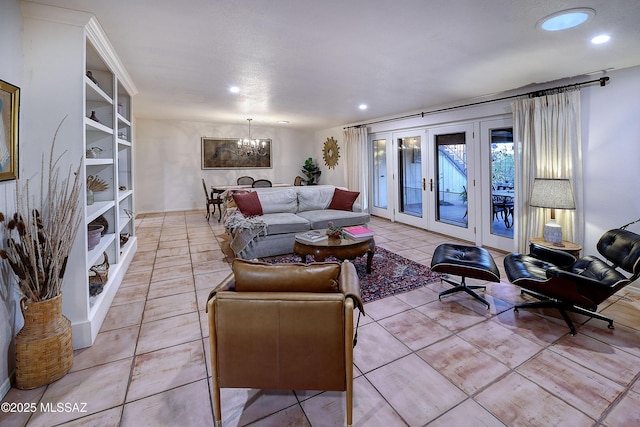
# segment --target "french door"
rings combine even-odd
[[[371,135],[370,142],[373,174],[371,213],[392,220],[422,228],[427,228],[427,216],[426,167],[427,163],[426,146],[426,130],[415,130]]]
[[[514,229],[517,225],[515,223],[515,199],[514,186],[515,172],[514,165],[513,122],[511,118],[497,119],[480,122],[480,141],[482,165],[482,196],[480,219],[481,217],[481,241],[483,245],[511,252],[514,250]]]
[[[422,228],[427,228],[427,213],[426,172],[427,157],[426,152],[426,132],[422,130],[415,130],[411,131],[397,132],[392,133],[393,141],[394,157],[393,161],[395,168],[393,189],[396,196],[395,199],[394,220]]]
[[[370,135],[371,164],[370,169],[372,177],[372,181],[370,187],[372,190],[370,209],[372,214],[381,217],[393,220],[394,199],[395,200],[392,184],[394,172],[392,150],[392,142],[390,133],[382,133],[378,134]]]
[[[375,215],[465,240],[479,245],[512,251],[515,216],[514,207],[514,174],[512,124],[512,118],[501,118],[469,123],[441,126],[405,131],[379,133],[370,135],[372,182],[371,213]]]
[[[432,154],[428,172],[428,187],[431,205],[428,216],[429,229],[438,232],[469,241],[475,242],[475,202],[476,198],[474,158],[474,126],[470,123],[430,128],[428,134],[429,139],[428,150]]]

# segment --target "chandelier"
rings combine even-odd
[[[247,121],[249,122],[249,138],[242,138],[237,141],[237,155],[249,157],[254,156],[266,156],[268,153],[266,149],[266,141],[261,141],[258,139],[251,139],[251,123],[252,119],[248,117]]]

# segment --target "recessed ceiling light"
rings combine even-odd
[[[360,110],[365,110],[369,107],[365,104],[360,104],[359,107]]]
[[[610,36],[605,34],[601,34],[603,35],[598,35],[594,37],[591,39],[591,43],[596,44],[602,44],[607,42],[610,40]]]
[[[575,27],[584,23],[595,15],[595,10],[588,8],[577,8],[560,11],[550,15],[538,21],[537,26],[539,28],[546,31],[559,31]]]
[[[281,124],[289,124],[290,122],[286,120],[282,120],[277,123]]]
[[[240,88],[237,86],[231,86],[229,89],[230,92],[233,93],[238,93],[240,92]]]

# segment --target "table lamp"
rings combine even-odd
[[[555,209],[575,209],[575,204],[571,184],[568,179],[557,179],[535,178],[530,198],[529,205],[533,207],[551,208],[551,220],[544,225],[544,240],[557,246],[563,246],[562,228],[555,220]]]

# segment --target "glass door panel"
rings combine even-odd
[[[469,241],[475,241],[474,187],[469,184],[474,182],[473,151],[473,124],[462,124],[434,128],[429,131],[429,150],[433,155],[433,160],[429,170],[429,187],[433,204],[428,217],[431,230]]]
[[[436,220],[461,227],[468,227],[467,198],[467,160],[465,132],[457,133],[435,135],[435,141],[437,152],[436,175],[437,177]]]
[[[371,214],[385,218],[393,219],[394,196],[392,184],[393,178],[393,156],[391,133],[369,134],[369,146],[371,150],[370,160],[371,180],[371,199],[370,210]]]
[[[512,131],[512,118],[505,118],[480,122],[482,179],[481,192],[482,201],[480,214],[482,218],[479,233],[480,244],[510,252],[514,250],[515,205],[514,180],[515,176],[514,161],[514,147]]]
[[[425,187],[426,161],[426,134],[424,129],[404,132],[393,132],[394,156],[393,191],[396,195],[394,217],[397,221],[422,228],[427,228],[427,220],[425,208],[427,201]]]
[[[418,217],[422,217],[422,197],[421,144],[421,138],[417,136],[397,139],[398,155],[399,186],[398,191],[400,201],[399,212]]]
[[[375,139],[373,142],[373,174],[374,178],[373,187],[373,206],[382,209],[387,209],[387,143],[386,139]]]
[[[503,129],[491,129],[489,134],[491,151],[490,160],[491,165],[492,213],[493,219],[490,223],[491,233],[497,235],[513,239],[514,213],[514,152],[512,128],[505,128]]]

